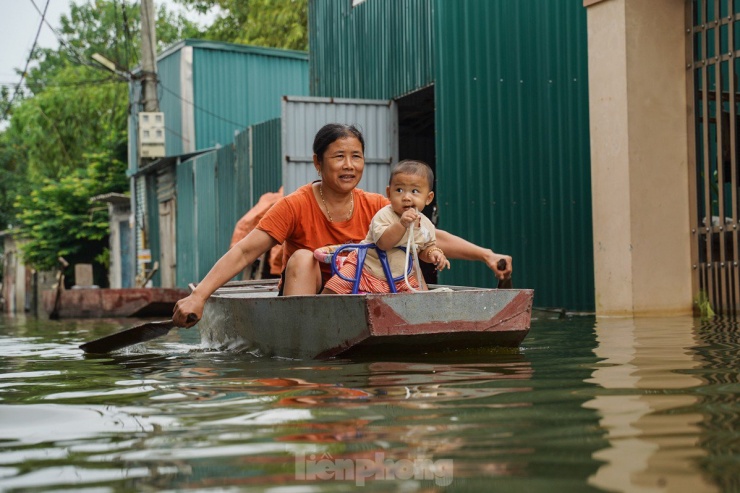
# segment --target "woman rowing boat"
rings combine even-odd
[[[320,179],[303,186],[291,194],[279,200],[265,215],[255,229],[222,256],[189,296],[178,301],[174,309],[173,320],[178,327],[190,327],[200,320],[204,306],[210,295],[275,245],[283,243],[283,271],[280,284],[280,296],[319,294],[331,274],[330,265],[317,262],[313,254],[315,249],[329,245],[359,243],[366,235],[373,216],[390,202],[385,196],[356,188],[363,174],[365,144],[363,134],[352,125],[338,124],[327,124],[317,132],[313,145],[313,162]],[[483,261],[499,279],[509,278],[512,271],[511,256],[499,254],[444,231],[437,230],[437,244],[448,258]],[[497,265],[503,259],[506,265],[502,270]]]

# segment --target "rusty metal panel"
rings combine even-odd
[[[173,198],[175,194],[175,169],[173,165],[172,167],[167,167],[157,170],[156,174],[157,192],[157,200],[161,202],[169,200]]]
[[[359,187],[369,192],[384,193],[388,182],[390,165],[398,160],[398,137],[396,107],[392,101],[327,98],[287,97],[283,100],[281,145],[282,149],[282,178],[285,195],[294,191],[299,187],[318,178],[312,159],[312,147],[315,134],[324,124],[333,122],[353,124],[364,134],[369,135],[365,139],[365,168]]]

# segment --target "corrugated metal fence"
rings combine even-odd
[[[236,223],[256,202],[263,193],[277,191],[282,181],[280,155],[280,118],[252,126],[235,136],[234,143],[200,155],[179,164],[176,173],[177,209],[176,229],[177,233],[177,285],[184,287],[203,278],[218,259],[228,250]],[[255,145],[250,146],[250,132],[257,137]]]

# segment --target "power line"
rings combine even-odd
[[[21,78],[16,87],[13,94],[6,107],[0,120],[5,120],[19,91],[27,72],[36,47],[42,27],[44,23],[46,14],[50,1],[51,0],[47,0],[38,29],[31,49],[27,58],[23,72],[21,74]]]
[[[131,34],[129,27],[129,22],[126,9],[126,4],[125,0],[121,0],[121,9],[123,22],[124,34],[124,43],[126,59],[125,57],[126,68],[131,66],[131,54],[134,50],[132,45]]]
[[[247,125],[229,119],[221,116],[197,105],[193,102],[185,99],[183,97],[169,89],[165,86],[159,80],[158,85],[160,86],[165,90],[187,104],[198,110],[208,114],[216,118],[221,120],[238,126],[241,128],[247,128]]]
[[[121,83],[128,82],[124,79],[111,77],[110,78],[92,79],[70,82],[63,82],[47,83],[23,81],[22,85],[29,88],[35,88],[57,87],[61,88],[66,87],[80,87],[104,84]],[[4,82],[0,82],[0,86],[4,86],[8,87],[13,86],[17,83]]]
[[[93,63],[85,61],[84,56],[81,56],[77,51],[75,47],[65,41],[60,33],[42,16],[42,22],[46,24],[55,36],[59,43],[68,50],[72,57],[78,64],[94,68],[101,71],[105,69]],[[41,12],[34,0],[29,0],[40,15]],[[48,0],[47,1],[48,6]]]

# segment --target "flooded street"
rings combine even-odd
[[[173,331],[165,338],[109,356],[84,356],[78,344],[136,324],[131,320],[39,321],[32,318],[0,318],[0,491],[21,491],[357,491],[475,491],[667,491],[715,492],[740,490],[738,411],[738,328],[735,322],[686,318],[627,319],[561,318],[549,312],[535,312],[531,331],[520,349],[479,348],[473,351],[399,356],[366,360],[297,361],[201,350],[197,329]]]

